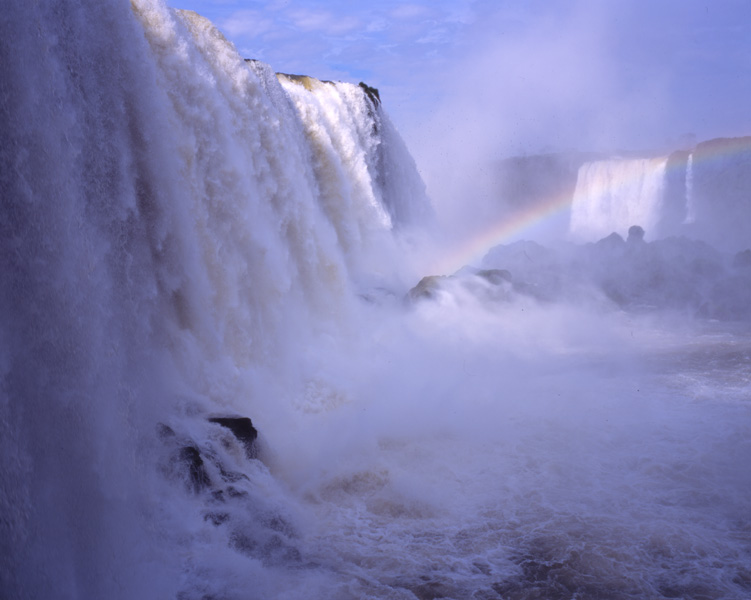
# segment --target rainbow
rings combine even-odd
[[[435,266],[433,272],[439,274],[452,274],[464,266],[480,260],[490,248],[510,241],[525,231],[549,218],[566,211],[571,207],[572,195],[567,193],[554,196],[525,210],[518,211],[510,216],[506,216],[484,229],[469,240],[455,248],[449,255],[442,258]]]
[[[546,220],[570,209],[574,194],[564,193],[549,198],[541,202],[537,202],[529,208],[504,217],[484,228],[470,239],[456,246],[446,255],[436,262],[432,272],[436,274],[452,274],[466,265],[478,262],[492,247],[509,242],[519,237],[526,231]],[[681,160],[671,160],[672,156],[667,156],[666,173],[685,170],[689,154],[693,155],[693,164],[695,169],[697,164],[710,164],[724,160],[734,155],[751,152],[751,137],[718,138],[703,142],[690,151],[685,151],[685,158]]]

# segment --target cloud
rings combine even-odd
[[[273,20],[265,16],[261,11],[253,10],[241,10],[234,13],[220,23],[221,28],[231,37],[247,36],[253,38],[259,37],[271,31],[275,28],[275,24]]]
[[[418,44],[445,44],[450,42],[452,38],[450,30],[444,27],[437,27],[432,29],[415,41]]]
[[[743,24],[751,18],[751,4],[740,0],[711,4],[690,0],[677,5],[640,0],[624,3],[606,3],[595,0],[528,0],[524,2],[499,2],[495,0],[384,0],[375,4],[339,0],[273,0],[266,2],[243,0],[246,10],[221,9],[215,0],[181,0],[200,11],[213,3],[218,13],[211,16],[239,48],[256,48],[252,54],[269,62],[276,69],[350,81],[367,73],[368,82],[383,89],[385,105],[416,151],[415,138],[426,138],[427,120],[440,132],[439,141],[450,139],[461,147],[481,147],[492,153],[534,152],[544,148],[647,145],[694,130],[699,136],[733,134],[735,123],[748,123],[751,117],[745,107],[751,99],[750,63],[751,41]]]
[[[373,33],[384,31],[389,28],[389,23],[387,20],[380,17],[370,19],[366,27],[366,31]]]
[[[412,4],[404,4],[398,6],[390,11],[389,15],[392,19],[403,20],[413,19],[427,16],[432,13],[426,5]]]
[[[315,10],[303,8],[294,10],[289,12],[289,16],[295,27],[307,32],[318,32],[332,36],[339,36],[347,34],[360,29],[365,29],[361,19],[355,16],[349,16],[337,15],[327,10]]]

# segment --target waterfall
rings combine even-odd
[[[665,171],[667,157],[647,159],[614,159],[586,163],[580,167],[573,199],[569,233],[576,240],[593,241],[615,232],[623,236],[631,225],[641,225],[653,238],[656,233],[653,229],[659,221]]]
[[[4,8],[0,34],[1,71],[0,226],[0,445],[2,452],[0,512],[1,579],[5,598],[172,598],[188,579],[202,577],[191,565],[211,563],[211,549],[200,532],[205,516],[169,481],[177,460],[202,439],[205,466],[221,479],[233,458],[219,428],[201,417],[217,412],[249,414],[258,422],[270,421],[286,400],[306,397],[306,389],[325,389],[326,349],[355,322],[356,296],[363,286],[393,284],[386,262],[398,254],[400,232],[428,210],[423,185],[386,115],[363,86],[316,83],[312,93],[282,77],[281,84],[265,65],[247,63],[210,23],[192,12],[171,11],[160,1],[81,0],[77,2],[15,3]],[[254,465],[257,477],[242,493],[254,493],[256,511],[263,505],[261,488],[273,505],[273,481],[263,465]],[[170,446],[165,440],[184,440],[182,454]],[[398,163],[402,185],[391,176]],[[225,457],[211,467],[205,457]]]
[[[496,249],[481,270],[467,267],[450,276],[423,277],[410,261],[432,212],[417,170],[373,87],[275,73],[269,65],[243,58],[212,24],[195,13],[168,9],[162,0],[51,0],[6,3],[0,16],[0,522],[0,598],[11,600],[224,600],[394,598],[747,598],[749,588],[749,354],[749,253],[738,254],[732,267],[706,244],[677,239],[629,246],[615,236],[600,244],[546,249],[530,241]],[[665,159],[590,162],[579,171],[571,233],[587,239],[639,224],[650,234],[660,200]],[[693,162],[698,223],[711,235],[746,240],[747,150],[731,164],[709,160],[724,144],[698,145]],[[716,191],[724,190],[721,221],[702,225]],[[694,309],[698,325],[678,321]],[[663,319],[659,308],[682,310]]]
[[[352,258],[364,241],[385,230],[399,229],[422,221],[430,215],[423,182],[417,173],[415,163],[382,107],[377,91],[362,84],[322,81],[311,77],[279,74],[279,81],[293,102],[301,119],[312,153],[312,163],[321,192],[324,211],[336,229],[337,237],[347,257]]]
[[[693,174],[693,153],[690,153],[687,160],[685,181],[686,199],[686,214],[684,224],[690,224],[696,222],[696,210],[693,186],[694,175]]]

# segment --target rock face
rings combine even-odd
[[[692,158],[691,189],[693,209],[692,221],[687,228],[686,235],[704,240],[718,248],[735,251],[748,247],[751,242],[748,226],[751,215],[751,137],[713,139],[696,145]]]
[[[258,450],[256,444],[258,433],[250,418],[239,416],[216,416],[207,418],[209,422],[218,424],[230,430],[233,434],[243,445],[245,449],[247,457],[253,459],[258,458]]]
[[[376,88],[370,86],[363,82],[359,82],[359,87],[363,89],[365,93],[375,107],[379,106],[381,102],[380,97],[379,90]]]

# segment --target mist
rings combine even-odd
[[[751,472],[751,251],[748,236],[751,152],[747,138],[672,145],[669,137],[695,122],[678,114],[669,61],[653,61],[649,38],[673,17],[658,6],[644,23],[642,6],[536,3],[500,11],[478,2],[472,27],[443,70],[422,73],[439,103],[400,135],[401,117],[368,85],[275,73],[275,67],[242,55],[207,18],[151,0],[10,5],[0,21],[3,93],[0,97],[0,187],[4,200],[0,214],[0,504],[0,595],[7,598],[350,599],[534,600],[538,598],[743,600],[751,589]],[[531,237],[533,220],[499,221],[508,198],[496,193],[493,161],[549,150],[582,152],[560,170],[569,196],[555,206],[564,222],[548,240]],[[336,32],[356,25],[303,11],[304,26]],[[546,220],[546,186],[521,212]],[[533,160],[532,179],[559,177]],[[648,148],[662,154],[648,158],[627,154]],[[274,27],[250,20],[258,36]],[[680,18],[701,19],[693,7]]]
[[[748,46],[741,21],[749,8],[740,2],[708,6],[701,3],[683,3],[679,8],[663,3],[635,2],[615,5],[583,0],[575,2],[534,3],[501,6],[482,3],[475,7],[475,18],[450,53],[440,72],[430,71],[419,78],[434,98],[426,115],[414,114],[399,122],[443,221],[467,237],[475,235],[483,223],[499,217],[498,158],[572,152],[594,153],[603,156],[633,155],[651,157],[689,148],[699,140],[747,135],[751,130],[751,121],[745,108],[751,97],[747,64]]]

